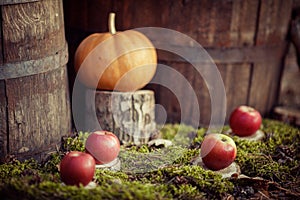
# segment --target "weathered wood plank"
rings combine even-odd
[[[159,98],[159,103],[164,106],[167,112],[168,116],[168,122],[175,122],[179,120],[183,123],[190,124],[197,126],[199,125],[200,113],[199,103],[197,97],[198,91],[193,88],[193,82],[195,77],[201,78],[201,76],[191,64],[183,63],[167,62],[166,65],[158,67],[157,75],[159,78],[158,84],[164,86],[160,90]]]
[[[71,29],[75,30],[80,31],[86,34],[89,34],[97,32],[108,32],[108,28],[107,24],[109,12],[112,12],[112,7],[113,1],[107,1],[91,0],[87,1],[77,0],[65,0],[63,1],[65,9],[64,8],[65,22],[66,26],[65,27],[66,30]],[[121,16],[118,15],[116,20],[121,20]],[[118,29],[120,23],[116,23],[116,28]],[[71,35],[65,35],[68,37]],[[80,33],[75,33],[78,34]]]
[[[0,5],[4,5],[15,4],[24,3],[33,2],[40,1],[38,0],[1,0],[0,3]]]
[[[0,66],[1,77],[0,84],[0,107],[1,111],[0,118],[1,131],[0,142],[1,159],[8,155],[15,155],[18,159],[35,158],[41,161],[49,150],[55,150],[56,145],[60,146],[61,137],[70,133],[71,127],[70,104],[69,100],[68,83],[66,64],[68,56],[64,34],[64,24],[62,0],[42,0],[42,1],[17,4],[4,5],[0,7],[2,16],[1,25],[2,29],[1,46],[2,44],[1,54],[4,60]]]
[[[256,29],[257,17],[256,13],[258,12],[259,1],[247,0],[242,1],[240,0],[234,0],[233,3],[231,22],[230,31],[231,46],[246,47],[251,47],[254,43],[254,41],[256,33],[255,34]]]
[[[211,101],[207,85],[206,85],[205,81],[202,76],[197,72],[195,72],[193,78],[193,87],[195,91],[197,96],[200,109],[200,118],[199,123],[202,125],[208,125],[210,121],[211,117]],[[203,69],[206,69],[208,67],[203,67]]]
[[[274,105],[274,100],[278,89],[274,83],[264,79],[273,77],[275,82],[279,85],[280,65],[285,46],[284,42],[288,24],[288,17],[291,13],[291,0],[283,1],[236,0],[216,1],[203,0],[175,1],[164,0],[157,2],[149,0],[141,1],[127,0],[121,1],[111,0],[110,8],[101,8],[105,13],[94,14],[102,19],[107,16],[111,9],[117,13],[116,23],[117,29],[121,30],[143,27],[162,27],[178,31],[194,39],[205,48],[217,64],[225,82],[226,93],[228,98],[227,115],[236,104],[244,104],[257,105],[262,112],[269,110],[260,108]],[[161,51],[158,52],[159,62],[168,64],[192,81],[192,85],[196,92],[202,116],[199,123],[208,122],[211,116],[210,97],[207,93],[205,83],[189,69],[189,64],[182,58]],[[162,86],[149,86],[155,89],[157,103],[162,104],[167,111],[169,123],[179,121],[182,115],[179,106],[178,101],[172,93]],[[176,48],[180,48],[187,51],[196,45],[191,44],[187,45],[179,38],[175,38],[176,44],[172,44]],[[166,43],[170,41],[169,35],[161,35],[158,39]],[[107,28],[105,19],[100,26]],[[271,96],[265,99],[261,96],[266,94]],[[92,17],[87,17],[87,21],[93,21]],[[171,79],[167,77],[160,77],[160,79]],[[186,92],[182,88],[182,95]],[[89,9],[84,13],[89,13]]]
[[[251,72],[251,65],[247,63],[243,63],[245,64],[220,64],[219,67],[218,67],[224,82],[226,92],[227,106],[227,113],[226,120],[227,122],[229,118],[229,114],[238,106],[247,104],[248,91],[250,87],[250,83],[249,80]]]
[[[70,130],[70,114],[66,79],[67,81],[66,70],[65,66],[58,69],[47,73],[15,79],[11,79],[7,80],[7,90],[8,114],[9,138],[9,154],[17,154],[39,152],[52,147],[52,150],[57,144],[59,147],[60,138],[64,135],[68,135]]]
[[[274,64],[267,63],[258,63],[253,65],[253,72],[251,82],[251,88],[249,96],[249,104],[255,107],[262,113],[269,113],[273,105],[277,102],[278,98],[278,94],[281,75],[283,64],[282,66],[282,62],[284,54],[273,56]],[[259,46],[268,46],[274,44],[284,44],[287,33],[289,22],[291,15],[292,1],[290,0],[286,1],[274,0],[261,1],[259,16],[258,27],[257,34],[255,44]],[[287,47],[283,47],[284,50]]]
[[[77,0],[63,0],[64,5],[65,27],[66,35],[66,39],[68,42],[69,56],[68,69],[69,67],[68,74],[70,85],[70,91],[72,92],[73,86],[76,76],[74,68],[74,58],[75,52],[77,48],[83,39],[89,35],[96,32],[107,32],[108,30],[107,24],[109,12],[112,12],[112,7],[113,1],[107,1],[91,0],[87,1]],[[116,23],[116,27],[119,28],[119,23]],[[118,16],[115,20],[120,20]]]
[[[3,51],[4,58],[6,63],[11,62],[16,62],[26,60],[31,60],[41,58],[41,57],[55,54],[58,50],[63,49],[65,44],[65,37],[62,4],[60,0],[55,0],[51,1],[47,0],[31,3],[17,4],[2,6],[2,26],[3,36],[2,40],[4,52]]]
[[[230,63],[223,60],[219,63],[225,63],[220,69],[225,86],[226,91],[227,103],[227,112],[226,121],[228,121],[230,114],[236,107],[240,105],[244,105],[248,103],[248,99],[249,89],[251,88],[251,84],[249,80],[251,79],[251,73],[252,63],[259,62],[266,62],[266,59],[271,59],[271,55],[280,51],[280,46],[278,49],[269,47],[259,49],[259,48],[253,46],[255,40],[257,21],[257,15],[259,7],[259,2],[251,0],[242,1],[238,0],[234,0],[233,5],[231,21],[231,27],[230,31],[231,41],[232,46],[237,46],[234,48],[241,49],[231,53],[231,48],[227,48],[225,51],[229,54],[224,58],[230,58],[232,54],[234,58],[239,55],[245,56],[239,62],[235,62],[232,59]]]
[[[160,66],[157,68],[157,72],[153,79],[153,83],[157,83],[149,88],[153,89],[154,88],[157,95],[157,97],[156,102],[160,102],[157,104],[160,104],[165,110],[168,118],[163,120],[163,116],[158,116],[158,118],[160,122],[164,122],[164,120],[167,120],[167,122],[175,122],[175,118],[177,120],[181,113],[179,106],[178,100],[175,96],[173,92],[168,88],[169,86],[165,83],[172,83],[174,80],[174,74],[172,73],[166,74],[166,70],[162,70],[165,68]],[[161,65],[170,66],[170,63],[165,62]],[[173,86],[176,88],[177,84]],[[158,88],[160,90],[155,90]]]
[[[255,44],[259,46],[261,45],[274,44],[278,43],[280,41],[284,41],[286,38],[288,28],[291,17],[292,11],[291,13],[293,1],[291,0],[281,1],[283,0],[265,0],[261,1],[259,17],[257,34]]]
[[[1,66],[4,62],[3,53],[3,47],[1,42],[0,47],[0,64]],[[0,41],[2,41],[2,23],[0,23]],[[2,16],[2,7],[0,7],[0,16]]]
[[[285,60],[284,67],[283,75],[281,81],[281,86],[280,91],[279,100],[278,104],[284,106],[300,107],[300,91],[299,87],[300,83],[300,72],[299,67],[297,62],[297,58],[294,46],[290,45],[289,52]]]
[[[140,27],[155,27],[160,25],[165,24],[166,15],[170,12],[165,9],[171,3],[164,0],[153,3],[153,2],[148,0],[142,1],[127,0],[125,1],[113,1],[113,11],[117,12],[116,21],[116,28],[120,30],[125,30]]]
[[[284,54],[286,45],[284,44],[280,45],[260,46],[239,47],[219,48],[204,48],[209,55],[215,63],[222,63],[220,64],[227,63],[232,64],[232,63],[236,64],[243,63],[266,63],[272,64],[278,62],[274,57],[279,57]],[[182,45],[174,44],[162,43],[162,45],[172,45],[172,47],[175,52],[179,51],[186,52],[195,52],[199,51],[199,52],[203,51],[203,47],[199,48],[191,46],[192,47]],[[161,51],[158,55],[159,55],[159,59],[167,61],[178,62],[183,62],[187,61],[183,58],[166,52]],[[211,63],[211,60],[205,59],[196,55],[194,57],[190,57],[190,61],[197,63]]]
[[[115,1],[115,9],[118,13],[117,22],[121,30],[130,29],[140,27],[160,27],[169,28],[180,32],[186,34],[200,42],[201,45],[206,46],[226,46],[230,45],[230,21],[226,20],[231,18],[231,12],[226,12],[231,9],[232,1],[197,1],[193,0],[191,1],[175,2],[164,0],[154,3],[150,0],[136,2],[131,0],[125,1]],[[176,14],[180,13],[180,17]]]
[[[300,127],[300,110],[298,107],[288,106],[277,106],[276,108],[275,106],[273,113],[274,111],[274,118],[278,120],[282,121],[291,125],[292,125]]]
[[[4,80],[0,80],[0,162],[2,161],[7,154],[7,139],[8,134],[7,119],[7,106],[6,91],[5,82]]]

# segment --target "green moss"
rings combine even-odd
[[[202,128],[199,129],[195,132],[197,133],[195,138],[193,139],[193,143],[196,144],[200,144],[202,142],[206,132],[206,129]]]
[[[138,150],[129,149],[122,149],[119,154],[119,158],[121,162],[121,169],[122,171],[138,173],[142,173],[156,170],[160,168],[174,164],[176,160],[179,162],[188,162],[190,158],[188,152],[191,151],[187,149],[180,146],[171,146],[167,148],[153,149],[142,153]]]
[[[181,156],[180,154],[173,163],[175,164],[186,165],[190,164],[191,160],[195,157],[199,155],[199,149],[183,149],[179,152],[181,152]]]
[[[17,161],[19,160],[14,160],[8,163],[2,164],[0,168],[0,178],[5,179],[14,177],[18,177],[28,170],[35,170],[39,169],[39,165],[36,161],[31,159],[32,160],[27,160],[23,162]]]
[[[165,183],[169,185],[172,190],[172,194],[177,197],[181,195],[186,196],[192,197],[199,196],[205,196],[209,197],[214,196],[221,196],[233,189],[233,184],[228,180],[223,178],[219,175],[209,170],[205,170],[199,166],[183,165],[185,166],[173,166],[167,167],[151,173],[144,175],[150,180],[157,184],[161,183]],[[189,191],[183,191],[183,188],[189,188]],[[161,177],[159,178],[152,178],[154,177]]]
[[[268,151],[273,152],[275,151],[278,146],[282,146],[286,145],[291,147],[298,151],[294,153],[299,153],[300,135],[300,130],[296,128],[275,120],[269,120],[267,119],[263,121],[264,129],[268,136],[265,142],[267,143],[268,147]]]
[[[188,199],[192,200],[203,199],[205,198],[205,194],[203,192],[199,191],[197,187],[190,184],[184,184],[177,186],[177,187],[173,185],[169,185],[169,192],[170,190],[173,194],[174,199],[175,198],[188,200]]]
[[[115,183],[121,182],[119,183],[126,182],[129,178],[127,174],[122,172],[116,171],[112,171],[105,169],[96,169],[95,178],[95,182],[100,183],[98,184],[105,183],[110,183],[117,182]]]
[[[189,146],[192,142],[194,138],[197,134],[197,129],[196,129],[191,126],[186,125],[182,124],[166,124],[160,129],[161,135],[163,139],[167,139],[172,141],[174,145],[187,146]]]
[[[242,140],[235,136],[234,139],[238,149],[236,161],[241,167],[242,172],[247,175],[252,176],[257,176],[266,178],[271,180],[275,179],[279,179],[282,181],[289,179],[292,172],[291,170],[299,165],[299,158],[296,158],[299,154],[300,134],[299,129],[292,127],[277,121],[269,120],[264,120],[264,126],[263,131],[266,133],[267,137],[264,141],[250,141]],[[291,155],[285,155],[285,152],[281,151],[280,153],[279,149],[285,147],[289,149]]]
[[[149,147],[145,145],[128,147],[122,146],[119,156],[121,163],[121,171],[117,172],[101,169],[96,170],[94,181],[98,186],[90,190],[82,187],[66,186],[61,183],[57,166],[67,151],[85,151],[84,143],[89,133],[80,132],[73,137],[65,138],[61,151],[52,154],[46,162],[38,163],[33,160],[22,162],[16,160],[0,165],[0,196],[5,199],[14,199],[22,197],[22,199],[204,199],[219,199],[233,194],[237,187],[246,187],[241,185],[237,186],[238,181],[231,179],[224,179],[213,171],[205,170],[201,167],[191,165],[191,161],[199,154],[199,149],[205,133],[206,129],[195,129],[189,126],[181,125],[165,125],[161,130],[161,136],[172,141],[173,145],[166,148]],[[258,142],[242,140],[238,137],[233,137],[238,149],[236,160],[240,167],[243,174],[253,177],[260,177],[270,180],[287,187],[296,185],[300,178],[298,173],[300,157],[300,133],[298,129],[273,120],[263,120],[263,130],[267,136],[266,140]],[[228,129],[227,125],[224,130]]]
[[[146,184],[136,181],[132,182],[128,181],[120,182],[109,179],[117,177],[113,175],[108,176],[105,174],[109,171],[106,171],[106,173],[97,173],[96,177],[97,176],[106,176],[106,179],[101,178],[99,177],[95,179],[99,185],[93,189],[86,189],[82,187],[70,186],[66,186],[59,182],[49,181],[44,181],[37,183],[33,184],[29,184],[33,178],[27,177],[24,179],[20,179],[14,178],[1,183],[0,185],[1,191],[0,193],[2,197],[5,197],[9,199],[78,199],[164,199],[168,193],[166,187],[162,186],[157,186],[153,184]]]
[[[79,151],[84,152],[85,150],[85,142],[89,134],[88,132],[80,132],[76,134],[75,137],[69,137],[64,139],[62,147],[63,146],[64,151]]]
[[[58,166],[60,162],[64,155],[64,153],[62,152],[57,152],[52,154],[51,154],[49,158],[46,162],[42,163],[40,169],[41,167],[41,171],[45,173],[58,173]]]
[[[230,191],[233,187],[233,185],[226,179],[222,179],[221,175],[217,174],[212,171],[208,170],[204,170],[202,167],[198,166],[191,166],[185,165],[187,166],[182,166],[175,168],[167,168],[166,171],[168,173],[168,177],[173,179],[173,177],[182,177],[186,178],[189,182],[193,183],[199,190],[207,192],[211,194],[221,194]]]

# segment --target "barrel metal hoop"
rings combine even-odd
[[[0,5],[9,5],[14,4],[27,3],[41,1],[39,0],[0,0]]]
[[[66,43],[63,49],[57,52],[56,54],[41,58],[40,59],[24,61],[20,62],[12,63],[7,63],[1,66],[0,67],[0,80],[5,80],[9,79],[23,77],[38,74],[43,73],[57,69],[67,64],[68,60],[68,48],[67,43]]]

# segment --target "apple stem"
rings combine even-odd
[[[95,131],[97,132],[93,132],[99,135],[106,135],[108,133],[105,131]]]
[[[109,33],[114,34],[116,34],[115,23],[115,13],[111,13],[109,14],[108,25]]]

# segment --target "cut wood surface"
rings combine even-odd
[[[214,171],[216,173],[221,175],[223,179],[224,178],[227,178],[236,177],[240,175],[241,174],[241,170],[239,165],[235,162],[232,162],[229,166],[220,170]],[[201,157],[202,156],[198,156],[197,158],[193,160],[192,164],[195,165],[201,166],[202,167],[206,170],[210,170],[209,168],[205,166]]]
[[[239,136],[234,133],[233,133],[231,129],[230,129],[225,133],[231,135],[231,136],[235,136],[239,137],[239,139],[251,141],[262,141],[266,138],[266,134],[261,130],[257,130],[254,134],[247,136]]]
[[[300,109],[298,107],[286,106],[278,106],[274,108],[274,117],[277,119],[286,123],[300,127]]]

